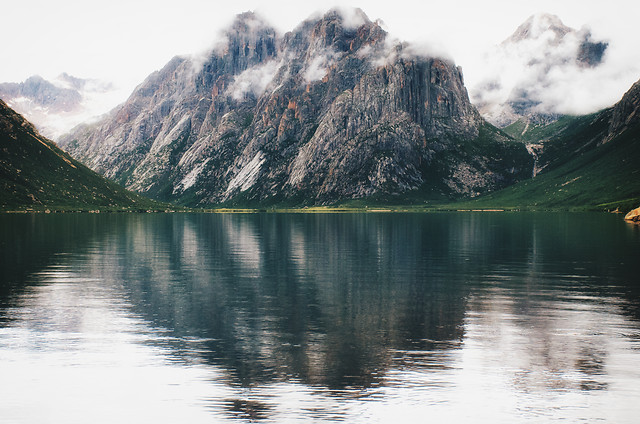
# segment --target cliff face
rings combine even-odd
[[[472,195],[503,186],[530,175],[531,161],[523,146],[512,143],[488,127],[470,103],[460,70],[447,60],[417,55],[406,45],[389,42],[386,32],[360,12],[347,21],[338,11],[330,11],[321,18],[307,20],[283,37],[252,13],[240,14],[219,45],[203,60],[175,58],[139,86],[126,103],[97,125],[81,128],[61,139],[60,144],[95,170],[139,192],[159,198],[201,205],[230,201],[259,203],[264,202],[327,203],[342,199],[420,191],[447,196]]]

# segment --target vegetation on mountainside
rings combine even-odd
[[[496,207],[514,209],[613,210],[627,211],[640,205],[640,127],[636,127],[622,134],[605,144],[597,146],[534,178],[482,197],[472,201],[459,203],[460,208],[481,208]]]
[[[116,184],[100,176],[58,148],[56,144],[42,136],[22,117],[0,102],[0,210],[132,210],[165,209],[164,205],[128,191]]]

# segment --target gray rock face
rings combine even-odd
[[[628,129],[637,126],[640,122],[640,81],[637,81],[625,94],[619,102],[613,107],[611,121],[608,134],[604,141],[607,142],[619,135]]]
[[[201,206],[223,202],[260,204],[282,202],[298,204],[329,203],[342,199],[419,193],[449,196],[473,195],[507,185],[531,174],[531,160],[524,146],[510,142],[487,125],[469,101],[460,69],[444,59],[417,56],[405,45],[391,43],[379,25],[370,21],[362,12],[347,21],[338,11],[330,11],[321,18],[307,20],[283,37],[252,13],[240,14],[223,39],[204,60],[175,58],[139,86],[126,103],[96,125],[80,128],[60,140],[60,145],[97,171],[137,191],[161,199]]]

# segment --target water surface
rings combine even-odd
[[[604,214],[481,213],[434,213],[426,214],[314,214],[0,215],[0,400],[0,423],[328,422],[371,423],[424,422],[531,423],[568,421],[634,423],[640,410],[640,229]]]

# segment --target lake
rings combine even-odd
[[[468,213],[400,214],[62,214],[0,215],[0,423],[107,423],[336,422],[361,423],[442,422],[453,423],[638,422],[640,401],[640,227],[625,223],[619,215],[578,213]]]

